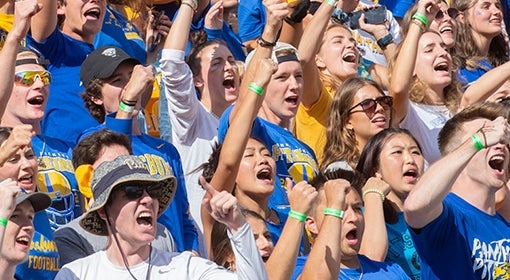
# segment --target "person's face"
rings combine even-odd
[[[432,88],[442,90],[451,83],[452,62],[450,54],[448,53],[445,45],[439,35],[431,32],[425,32],[419,40],[415,67],[414,71],[418,78]]]
[[[506,145],[496,144],[496,145],[483,149],[475,154],[466,166],[466,173],[473,181],[477,181],[482,185],[484,185],[498,189],[506,183],[506,177],[505,175],[508,169],[509,155],[508,147]],[[465,133],[463,136],[465,141],[467,141],[469,137],[478,131],[488,120],[486,119],[477,119],[463,124],[462,129]]]
[[[325,34],[324,39],[316,59],[317,66],[323,71],[333,76],[337,79],[343,81],[350,77],[355,77],[357,73],[359,54],[355,41],[350,31],[345,28],[338,26],[336,26],[329,29]]]
[[[388,128],[390,124],[390,117],[391,109],[385,109],[381,104],[377,103],[373,116],[369,116],[363,111],[362,106],[353,107],[366,99],[375,99],[384,95],[371,85],[366,85],[359,90],[355,95],[351,107],[352,109],[350,113],[348,122],[346,128],[354,130],[356,140],[364,145],[369,138],[385,128]]]
[[[276,169],[275,161],[273,159],[270,152],[264,144],[254,139],[250,138],[244,151],[236,181],[236,187],[237,191],[251,197],[262,197],[267,198],[273,193],[274,189]]]
[[[501,33],[502,19],[503,17],[501,7],[499,0],[477,0],[472,7],[467,10],[465,14],[470,25],[473,36],[482,36],[492,38],[500,34]]]
[[[284,121],[288,121],[295,116],[300,102],[303,89],[303,71],[300,63],[296,61],[287,61],[278,64],[278,68],[277,72],[273,74],[266,90],[266,96],[262,107],[267,109],[278,119]]]
[[[345,205],[343,210],[345,211],[344,218],[342,219],[341,242],[342,262],[351,260],[351,259],[356,258],[359,251],[364,228],[364,220],[362,210],[362,201],[360,195],[355,190],[351,188],[345,198]],[[319,230],[324,219],[323,211],[326,206],[326,199],[324,189],[319,192],[319,203],[316,209],[316,215],[315,219]]]
[[[144,189],[142,196],[137,199],[130,199],[123,190],[123,187],[117,187],[112,191],[111,198],[111,205],[105,205],[107,213],[115,232],[122,243],[129,243],[131,247],[143,246],[152,241],[155,236],[157,225],[157,218],[159,206],[159,201],[151,196]]]
[[[5,114],[19,120],[24,123],[31,123],[40,121],[44,117],[44,113],[49,93],[49,85],[45,85],[40,77],[36,75],[34,79],[34,83],[31,85],[24,84],[20,82],[15,82],[12,93],[9,99],[5,110]],[[21,77],[24,73],[24,71],[45,71],[45,67],[35,64],[24,64],[15,67],[15,73]],[[34,54],[33,56],[25,56],[22,58],[37,58]]]
[[[31,203],[27,200],[20,204],[17,205],[6,226],[0,254],[0,259],[2,259],[13,265],[19,264],[27,260],[31,242],[34,233],[33,220],[35,214]]]
[[[129,155],[129,152],[126,147],[117,144],[113,144],[113,145],[103,147],[100,152],[98,157],[92,166],[94,170],[95,169],[102,163],[106,161],[112,161],[118,157],[122,155]]]
[[[266,262],[274,249],[274,245],[272,241],[271,235],[264,221],[263,220],[247,215],[246,219],[252,230],[256,243],[257,247],[262,258],[264,262]]]
[[[237,71],[237,65],[234,57],[228,48],[221,44],[213,44],[206,47],[199,52],[198,57],[200,59],[201,71],[197,81],[199,81],[198,88],[201,88],[204,92],[204,88],[208,90],[211,98],[211,103],[226,104],[230,104],[236,100],[239,94],[239,88],[240,80]]]
[[[424,167],[424,159],[420,150],[416,142],[407,134],[401,133],[392,136],[387,140],[382,149],[380,154],[379,167],[378,171],[381,175],[383,180],[389,184],[393,193],[403,200],[407,197],[407,195],[415,185],[423,173]]]
[[[9,178],[13,180],[18,182],[18,186],[23,189],[28,193],[36,192],[37,172],[38,168],[37,164],[37,160],[33,150],[32,150],[31,146],[28,146],[18,150],[14,157],[11,158],[0,167],[0,178],[5,179]],[[2,147],[5,143],[5,140],[2,144]]]
[[[130,62],[122,62],[117,68],[112,75],[108,78],[103,80],[104,84],[102,86],[102,100],[93,100],[93,102],[99,105],[103,105],[106,111],[106,114],[117,112],[119,107],[122,91],[129,81],[133,72],[134,64]]]
[[[446,48],[451,48],[455,46],[455,40],[457,32],[457,21],[451,17],[458,13],[455,8],[449,9],[448,5],[444,2],[439,2],[439,10],[437,14],[435,19],[431,21],[429,29],[434,31],[440,34],[442,39],[445,44]]]
[[[101,30],[103,21],[106,11],[106,0],[66,0],[66,4],[62,9],[65,15],[65,20],[62,28],[63,32],[74,38],[85,40],[94,36]]]

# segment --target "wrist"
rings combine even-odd
[[[363,190],[362,197],[365,202],[365,197],[370,194],[377,195],[380,197],[381,201],[384,201],[385,199],[385,195],[381,190],[375,189],[366,189],[364,192]]]
[[[8,219],[6,218],[0,217],[0,227],[4,227],[4,229],[7,225]]]
[[[335,208],[326,207],[325,209],[324,207],[323,214],[326,216],[331,216],[339,218],[339,219],[343,219],[345,213],[343,210]]]
[[[306,220],[307,216],[307,215],[301,212],[297,211],[295,211],[291,209],[288,214],[288,216],[297,220],[300,222],[304,222]]]
[[[387,33],[387,34],[376,41],[377,45],[383,50],[385,50],[387,46],[394,42],[394,39],[391,33]]]

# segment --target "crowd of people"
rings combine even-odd
[[[0,253],[0,279],[243,279],[510,279],[510,52],[508,0],[38,0],[0,0]]]

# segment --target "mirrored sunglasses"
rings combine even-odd
[[[23,71],[15,73],[15,76],[14,81],[19,85],[28,86],[32,86],[38,78],[45,86],[46,86],[50,85],[51,81],[51,75],[49,71],[45,70],[41,71]]]
[[[125,194],[128,199],[133,200],[141,198],[143,196],[144,190],[148,193],[151,198],[155,199],[159,199],[161,196],[162,192],[162,188],[161,184],[155,184],[157,185],[147,186],[124,186],[121,188],[122,190]]]
[[[390,96],[381,96],[374,99],[366,99],[355,105],[349,109],[348,113],[351,113],[355,108],[359,106],[361,107],[363,112],[370,118],[374,116],[377,106],[377,104],[380,104],[384,110],[388,110],[392,107],[393,103],[393,98]]]

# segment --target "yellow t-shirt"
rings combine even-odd
[[[0,14],[0,50],[2,49],[5,43],[8,32],[12,29],[13,24],[14,20],[14,15],[12,14]]]
[[[315,153],[318,163],[321,164],[323,151],[326,141],[326,135],[327,121],[334,92],[331,88],[323,85],[320,96],[316,103],[308,108],[301,104],[300,104],[294,120],[293,133],[297,138],[308,145]]]

